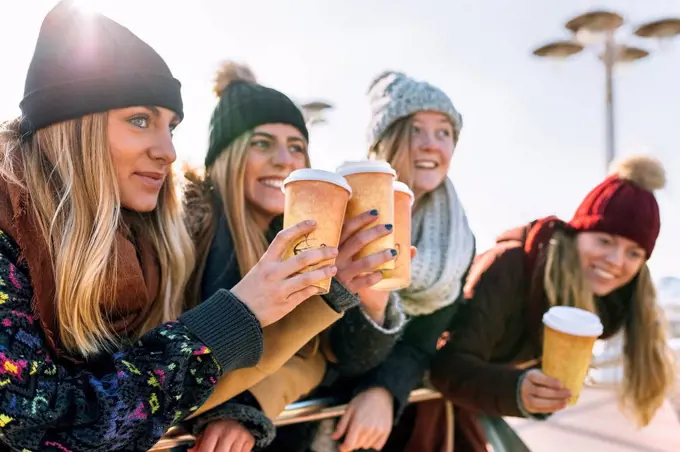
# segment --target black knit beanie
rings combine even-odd
[[[60,1],[47,15],[42,23],[35,50],[26,79],[24,97],[20,104],[23,117],[21,124],[22,137],[26,138],[37,130],[56,123],[94,113],[134,106],[155,106],[168,108],[183,118],[183,106],[180,89],[181,85],[173,76],[165,62],[156,51],[126,28],[101,14],[84,12],[73,5],[73,1]]]
[[[219,101],[213,112],[210,123],[209,149],[205,159],[205,167],[211,166],[222,152],[235,140],[244,133],[264,124],[279,123],[291,125],[299,130],[306,140],[310,139],[302,112],[288,96],[274,89],[257,84],[255,78],[249,68],[232,62],[226,62],[222,67],[217,75],[214,91],[219,97]]]

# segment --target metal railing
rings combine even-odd
[[[288,425],[300,423],[317,421],[325,419],[340,417],[344,414],[348,405],[336,398],[328,397],[297,402],[287,406],[284,412],[274,420],[274,425],[278,427]],[[179,430],[169,431],[167,436],[160,440],[149,452],[159,452],[168,450],[177,447],[189,447],[194,443],[195,439],[192,435],[187,434]],[[423,388],[412,391],[409,398],[409,403],[415,403],[438,399],[442,397],[439,392],[429,389]]]
[[[336,398],[328,397],[326,398],[314,399],[294,403],[288,406],[284,412],[274,421],[274,425],[281,426],[307,422],[317,421],[325,419],[341,417],[345,412],[347,404]],[[177,447],[190,447],[194,442],[196,438],[183,432],[175,430],[171,432],[148,452],[161,452]],[[443,396],[436,391],[425,388],[412,391],[409,398],[409,403],[415,403],[439,399]],[[594,359],[591,365],[591,370],[601,369],[621,365],[623,361],[621,355],[611,359],[601,360]],[[611,387],[610,383],[599,382],[590,374],[586,379],[585,384],[591,387]],[[541,360],[533,360],[519,365],[520,368],[527,368],[537,364]]]
[[[316,421],[332,418],[340,417],[346,412],[347,404],[339,404],[339,400],[332,398],[322,398],[299,402],[289,405],[286,409],[274,422],[275,427],[300,423]],[[422,388],[411,392],[409,399],[409,403],[416,403],[425,401],[438,399],[442,397],[440,393],[430,389]]]

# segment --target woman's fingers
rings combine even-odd
[[[347,284],[343,283],[348,291],[353,294],[356,294],[360,292],[365,289],[372,287],[383,279],[383,275],[381,271],[374,271],[374,272],[362,275],[351,280],[351,282]]]
[[[566,407],[566,401],[562,401],[555,399],[545,399],[532,396],[529,396],[529,402],[525,408],[532,413],[552,413],[560,410]]]
[[[363,213],[345,222],[343,225],[340,242],[341,247],[346,241],[360,230],[369,224],[377,220],[379,211],[374,209]]]
[[[336,258],[338,254],[338,249],[330,247],[324,247],[306,250],[297,255],[277,264],[271,275],[274,278],[283,279],[295,275],[312,266],[326,262]]]
[[[351,261],[357,253],[369,244],[393,232],[393,226],[390,224],[386,225],[378,225],[361,231],[350,237],[340,246],[341,254],[343,259]]]
[[[318,294],[320,289],[313,285],[315,284],[328,279],[334,277],[337,272],[337,267],[333,266],[327,266],[315,270],[297,275],[286,280],[282,284],[282,288],[285,293],[290,293],[288,300],[289,302],[294,303],[298,300],[298,298],[308,294],[307,298],[312,295]],[[303,298],[300,302],[304,301],[306,298]]]
[[[279,232],[271,243],[263,256],[262,261],[269,261],[271,262],[280,261],[285,251],[294,245],[295,241],[312,232],[316,227],[316,222],[312,220],[307,220],[290,227],[284,229]]]
[[[565,401],[569,399],[571,395],[570,391],[566,389],[555,389],[542,386],[534,386],[530,391],[529,395],[537,398],[554,400]]]
[[[396,259],[397,255],[397,251],[394,249],[386,249],[384,250],[370,255],[355,261],[353,263],[346,267],[346,272],[353,277],[369,272],[373,272],[379,266],[386,262]]]
[[[527,372],[526,378],[533,384],[537,386],[542,386],[553,389],[557,390],[563,388],[562,383],[558,379],[548,376],[541,371],[536,369],[531,371]]]
[[[354,412],[352,407],[349,405],[347,409],[336,426],[336,428],[332,436],[332,440],[339,440],[346,434],[347,428],[353,417]]]

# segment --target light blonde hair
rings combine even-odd
[[[388,162],[396,171],[398,180],[406,184],[410,187],[413,187],[413,165],[411,153],[411,137],[413,125],[413,119],[411,115],[396,121],[388,127],[382,136],[369,150],[368,154],[369,158]]]
[[[253,131],[243,134],[222,151],[213,164],[203,172],[198,169],[187,170],[185,177],[190,181],[191,187],[185,192],[186,220],[197,250],[197,264],[188,286],[187,298],[194,303],[200,302],[200,287],[210,249],[218,224],[215,212],[220,210],[224,211],[231,236],[235,238],[233,244],[240,274],[244,276],[256,265],[268,247],[268,240],[265,233],[258,224],[252,209],[248,207],[245,195],[245,167]],[[310,166],[309,155],[305,150],[306,167]]]
[[[107,320],[110,313],[103,310],[101,300],[111,300],[115,292],[117,252],[116,236],[121,226],[121,205],[116,175],[108,144],[107,127],[107,113],[97,113],[53,125],[39,130],[23,144],[19,138],[19,120],[4,124],[0,133],[0,175],[11,183],[21,186],[30,194],[34,214],[40,231],[46,242],[54,266],[56,306],[59,335],[66,349],[88,357],[116,348],[121,342]],[[193,267],[194,257],[193,245],[182,220],[181,202],[170,174],[160,192],[157,206],[153,212],[139,215],[145,226],[134,230],[149,239],[160,267],[159,292],[146,311],[147,315],[139,335],[165,321],[176,319],[182,310],[184,287]],[[13,165],[19,161],[25,175],[22,180]]]
[[[675,382],[673,356],[668,344],[668,338],[664,315],[656,301],[656,293],[646,262],[640,269],[631,303],[632,308],[625,322],[624,329],[624,378],[619,399],[623,408],[632,413],[639,426],[646,426],[663,403]],[[550,305],[568,305],[596,312],[592,291],[588,287],[581,265],[575,238],[559,231],[554,234],[550,243],[544,275],[544,287]]]

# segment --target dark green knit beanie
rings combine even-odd
[[[218,72],[215,83],[214,91],[219,97],[219,101],[213,112],[210,123],[209,147],[205,160],[205,166],[210,167],[225,149],[244,133],[264,124],[279,123],[288,124],[298,129],[307,141],[309,139],[307,130],[302,112],[290,98],[278,91],[258,84],[252,72],[248,67],[231,62],[225,62]]]

